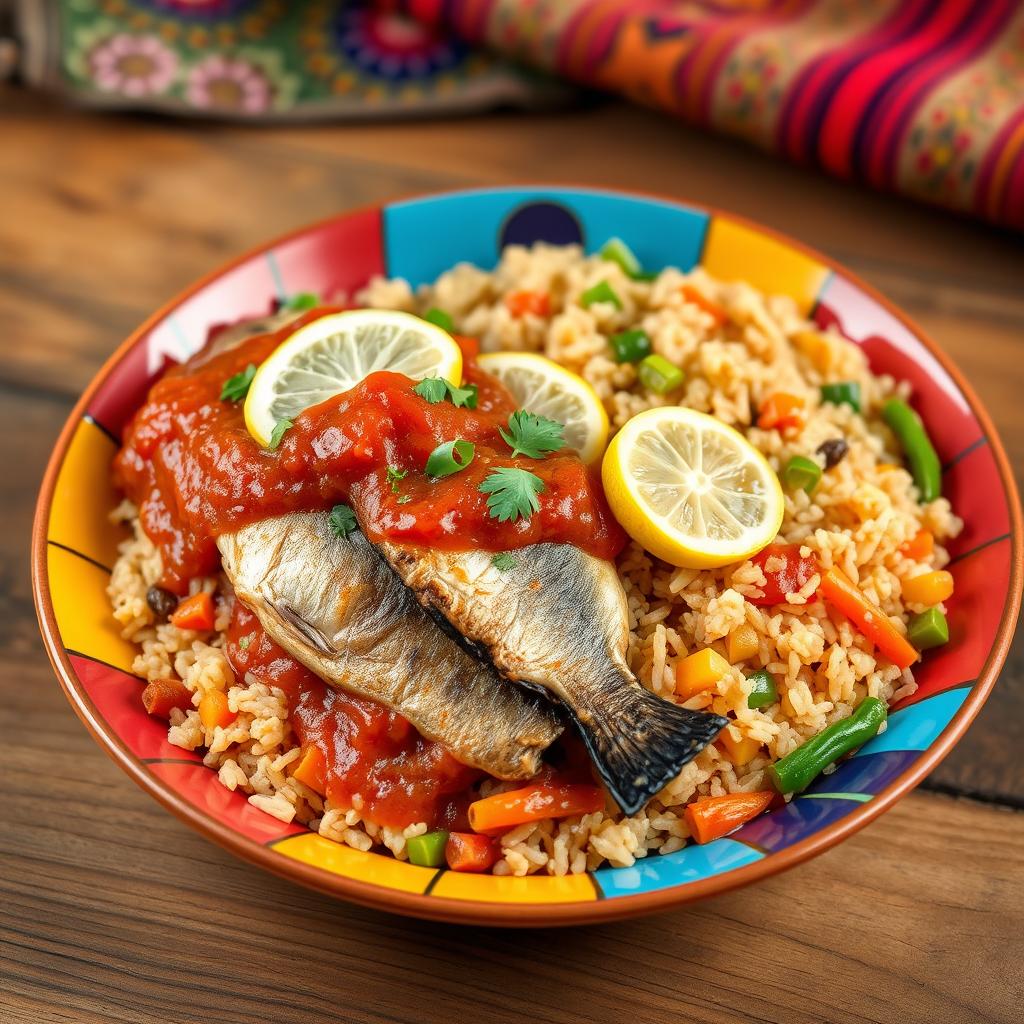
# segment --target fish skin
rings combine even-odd
[[[271,638],[301,663],[331,684],[378,701],[407,718],[426,737],[441,742],[456,759],[502,779],[526,779],[540,771],[542,753],[563,730],[554,712],[544,701],[511,688],[491,667],[472,658],[425,612],[368,540],[357,530],[344,539],[331,533],[327,513],[294,513],[254,523],[218,539],[224,568],[239,599],[252,609]]]
[[[628,814],[635,813],[705,747],[728,722],[720,716],[682,708],[645,690],[627,665],[628,613],[624,591],[614,565],[568,544],[541,543],[510,551],[517,564],[505,572],[494,567],[492,551],[442,551],[384,541],[378,546],[402,580],[428,608],[443,616],[467,641],[470,651],[483,651],[506,678],[547,692],[572,712],[600,777],[619,806]]]

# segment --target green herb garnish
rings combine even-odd
[[[514,556],[509,552],[502,552],[495,555],[492,559],[492,565],[501,571],[508,571],[516,567],[518,563]]]
[[[401,505],[410,502],[412,499],[411,495],[403,495],[397,498],[397,504]]]
[[[394,466],[388,465],[386,471],[386,478],[393,493],[399,494],[399,482],[407,476],[409,470],[403,470]]]
[[[320,298],[317,294],[310,292],[301,292],[292,296],[283,303],[282,308],[291,311],[300,312],[315,308],[320,304]]]
[[[438,308],[434,307],[427,311],[424,315],[423,319],[435,325],[450,334],[454,332],[454,323],[452,318],[449,314]]]
[[[291,420],[284,418],[278,420],[275,425],[271,434],[270,441],[268,446],[270,450],[276,450],[280,444],[285,432],[294,425]]]
[[[479,491],[489,495],[487,502],[491,517],[497,519],[501,522],[513,521],[521,517],[528,518],[539,509],[538,495],[544,491],[545,486],[542,480],[531,472],[513,467],[504,467],[492,471],[478,487]]]
[[[415,386],[413,392],[432,404],[438,404],[448,396],[454,406],[476,409],[478,397],[478,387],[474,384],[470,384],[463,387],[457,387],[441,377],[428,377]]]
[[[510,415],[508,422],[509,431],[499,427],[500,434],[513,450],[513,455],[521,454],[534,459],[542,458],[546,454],[560,449],[565,445],[563,424],[523,410],[518,410]]]
[[[251,640],[249,636],[244,636],[239,639],[238,644],[239,647],[244,650],[248,648],[250,645]]]
[[[621,300],[607,281],[601,281],[584,291],[579,298],[581,303],[586,309],[596,303],[609,303],[619,310],[623,308]]]
[[[344,538],[358,528],[358,523],[354,512],[349,505],[337,504],[330,512],[328,521],[330,530],[335,536]]]
[[[475,453],[475,445],[468,441],[457,439],[438,446],[431,454],[426,462],[425,471],[428,476],[437,478],[449,476],[466,468],[473,460]]]
[[[246,396],[257,370],[256,364],[250,363],[245,369],[227,379],[223,384],[220,396],[221,401],[242,401]]]

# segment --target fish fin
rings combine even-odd
[[[619,689],[614,708],[593,714],[577,709],[574,716],[597,771],[612,797],[626,814],[633,814],[678,774],[680,770],[714,739],[727,723],[727,719],[715,714],[682,708],[634,684]]]

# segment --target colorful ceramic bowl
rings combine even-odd
[[[994,684],[1007,652],[1021,600],[1022,534],[1019,505],[1007,459],[986,413],[961,375],[919,329],[846,270],[807,248],[738,218],[671,201],[595,190],[533,187],[459,192],[420,198],[340,216],[275,241],[203,279],[149,319],[108,361],[78,403],[57,444],[40,494],[33,541],[34,592],[46,646],[68,698],[97,740],[137,783],[198,831],[255,864],[330,894],[393,911],[460,922],[512,925],[545,925],[599,921],[659,909],[734,888],[793,866],[855,832],[923,779],[966,730]],[[331,843],[298,825],[284,825],[224,788],[197,756],[167,744],[165,727],[142,711],[140,679],[130,673],[134,650],[117,632],[104,592],[119,536],[106,517],[115,500],[107,472],[122,427],[166,362],[183,360],[201,346],[211,326],[267,313],[275,300],[303,291],[331,294],[353,290],[375,274],[404,277],[415,287],[462,260],[490,268],[508,243],[580,243],[590,251],[613,235],[623,238],[647,268],[702,265],[722,279],[745,279],[766,292],[787,293],[820,324],[834,324],[867,351],[874,370],[908,380],[945,467],[943,487],[967,525],[952,547],[956,591],[950,607],[951,641],[918,670],[919,691],[893,709],[887,730],[792,802],[715,842],[641,860],[633,866],[568,877],[497,878],[429,869]]]

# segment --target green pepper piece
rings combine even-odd
[[[927,503],[941,496],[941,464],[925,428],[918,414],[903,400],[894,398],[885,403],[882,410],[882,416],[899,440],[909,463],[912,476],[922,502]]]
[[[425,312],[423,319],[439,327],[443,330],[450,334],[454,332],[454,323],[452,318],[449,314],[438,308],[434,307]]]
[[[761,669],[747,677],[747,681],[752,685],[748,698],[748,708],[753,709],[758,709],[769,706],[778,700],[776,684],[773,675],[765,669]]]
[[[853,381],[824,384],[821,389],[822,401],[836,405],[847,404],[856,412],[861,412],[861,387],[859,382]]]
[[[601,281],[582,293],[580,299],[582,305],[587,308],[598,302],[610,303],[617,309],[622,310],[622,303],[619,297],[607,281]]]
[[[601,249],[599,254],[602,259],[616,263],[629,277],[634,278],[643,271],[638,259],[629,247],[620,238],[614,237],[607,241]]]
[[[789,489],[802,489],[812,495],[822,477],[822,470],[819,464],[812,459],[802,456],[793,456],[787,463],[783,471],[783,482]]]
[[[445,862],[445,848],[449,834],[446,830],[438,829],[407,839],[406,847],[410,862],[415,865],[427,867],[439,867]]]
[[[941,610],[935,606],[912,617],[908,626],[908,639],[917,650],[921,651],[946,644],[949,639],[949,629],[947,619]]]
[[[684,375],[682,370],[658,354],[652,354],[645,357],[638,365],[638,377],[642,385],[660,395],[676,389],[683,383]]]
[[[317,294],[310,292],[301,292],[292,296],[283,303],[283,308],[287,310],[299,312],[308,310],[314,308],[320,304],[320,299]]]
[[[617,333],[610,338],[610,342],[616,361],[620,363],[636,363],[651,353],[651,341],[647,333],[641,329],[634,329]]]
[[[829,765],[875,736],[887,716],[887,705],[876,697],[866,697],[850,717],[834,723],[768,768],[768,777],[779,792],[785,794],[802,791]]]

